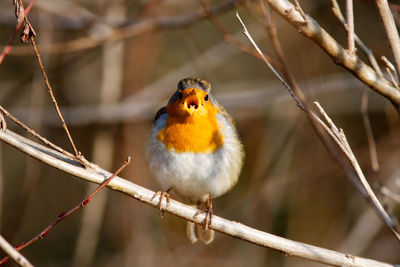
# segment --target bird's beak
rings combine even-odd
[[[198,99],[197,95],[194,94],[187,97],[184,102],[184,109],[189,112],[190,115],[192,115],[195,111],[199,109],[200,103],[199,99]]]

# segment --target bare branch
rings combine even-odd
[[[331,36],[313,19],[306,14],[307,20],[306,22],[301,15],[292,4],[287,0],[268,0],[269,4],[286,20],[302,34],[311,39],[318,45],[338,64],[343,66],[364,83],[372,89],[390,100],[396,107],[399,112],[400,110],[400,93],[396,88],[392,86],[390,82],[382,78],[372,69],[356,56],[353,56],[345,49]]]
[[[299,242],[290,240],[251,228],[240,223],[231,221],[215,215],[209,227],[214,230],[257,245],[274,249],[282,252],[286,254],[310,260],[335,266],[394,266],[386,263],[342,253]],[[107,177],[112,175],[108,172],[98,167],[94,170],[82,168],[79,163],[68,158],[62,154],[56,151],[43,146],[7,130],[6,132],[0,132],[0,140],[14,147],[24,153],[46,164],[90,182],[101,183]],[[155,208],[158,208],[159,201],[158,197],[153,199],[154,192],[148,189],[135,184],[119,177],[114,177],[107,186],[111,189],[121,192]],[[205,218],[204,214],[199,214],[195,219],[193,216],[198,210],[190,206],[171,199],[169,207],[165,207],[165,211],[190,221],[201,224]]]
[[[305,111],[324,144],[328,145],[328,150],[347,172],[350,179],[357,187],[364,197],[382,219],[392,231],[396,237],[400,242],[400,234],[398,231],[398,226],[396,222],[392,220],[390,216],[386,212],[379,201],[365,178],[359,165],[349,145],[342,129],[338,129],[333,122],[318,103],[314,102],[329,125],[330,128],[313,112],[309,108],[305,102],[297,96],[295,91],[290,87],[276,71],[267,60],[252,38],[237,12],[236,15],[243,27],[246,36],[263,58],[263,60],[284,85],[292,95],[299,107],[300,107]],[[345,155],[350,162],[354,171],[356,172],[358,181],[354,178],[352,171],[347,168],[345,163],[341,161],[331,147],[329,142],[319,132],[318,126],[322,126]]]

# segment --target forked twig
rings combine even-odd
[[[88,204],[92,197],[93,197],[101,190],[115,177],[130,163],[131,158],[129,156],[122,165],[117,169],[113,175],[106,179],[91,193],[83,200],[70,210],[66,212],[63,212],[56,217],[54,221],[45,228],[37,235],[30,240],[22,243],[18,245],[15,249],[19,251],[30,245],[35,242],[49,234],[51,229],[60,222],[81,208]],[[4,264],[10,256],[7,256],[0,260],[0,265]]]
[[[357,45],[367,56],[372,66],[377,74],[381,77],[383,77],[383,74],[379,66],[371,49],[368,48],[364,43],[358,36],[355,32],[354,34],[354,38]],[[336,0],[331,0],[332,6],[332,11],[337,18],[346,30],[346,21]]]
[[[19,30],[22,26],[24,22],[22,19],[21,21],[19,21],[10,37],[8,42],[6,46],[4,47],[3,51],[0,55],[0,63],[1,65],[4,60],[5,56],[9,54],[10,53],[12,49],[12,45],[11,45],[17,34]],[[32,0],[25,10],[24,8],[25,15],[28,15],[32,8],[34,4],[37,0]]]

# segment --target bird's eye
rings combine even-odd
[[[177,96],[178,100],[182,100],[183,96],[184,95],[180,92],[178,92]]]
[[[208,93],[204,98],[205,101],[208,101],[209,98]]]

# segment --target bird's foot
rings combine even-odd
[[[152,200],[158,196],[159,196],[158,209],[159,207],[160,214],[162,218],[163,214],[164,211],[162,207],[162,202],[165,197],[165,199],[166,203],[165,208],[168,208],[170,204],[170,197],[169,192],[173,189],[171,188],[167,189],[169,190],[163,191],[159,191],[155,193],[154,194],[151,200]]]

